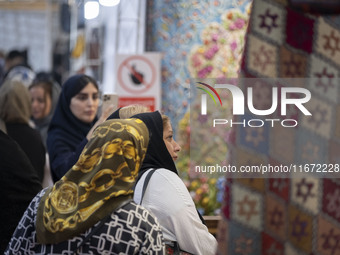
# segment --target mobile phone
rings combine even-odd
[[[116,110],[118,107],[118,95],[115,93],[112,93],[108,94],[104,94],[102,97],[102,109],[103,113],[110,105],[113,105],[113,110]]]

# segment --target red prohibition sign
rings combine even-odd
[[[135,93],[137,92],[142,93],[146,91],[154,84],[156,77],[156,73],[155,68],[150,60],[142,56],[133,56],[126,58],[120,65],[118,69],[118,80],[119,82],[125,90],[131,93]],[[139,90],[138,89],[134,90],[128,87],[124,82],[122,77],[123,69],[123,68],[127,68],[131,74],[133,72],[132,69],[131,65],[128,63],[133,60],[139,60],[146,63],[150,68],[151,70],[151,81],[149,82],[145,81],[141,82],[145,87],[143,89]]]

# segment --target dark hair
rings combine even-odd
[[[21,58],[23,63],[26,64],[27,62],[27,50],[20,51],[18,50],[13,50],[11,51],[7,54],[5,59],[6,61],[15,59],[16,58]]]
[[[53,76],[53,74],[49,72],[46,72],[42,71],[37,73],[33,82],[34,83],[38,81],[45,81],[53,84],[55,82]]]
[[[37,79],[36,78],[30,86],[29,85],[29,90],[30,90],[35,87],[40,87],[44,89],[45,95],[48,95],[52,100],[52,94],[53,82],[49,81],[50,80],[46,80],[40,79],[42,80]]]
[[[85,86],[89,83],[92,83],[99,91],[99,87],[97,81],[93,78],[87,75],[82,75],[79,79],[79,83],[83,85],[84,86]]]
[[[68,78],[64,83],[62,87],[62,94],[65,94],[66,99],[66,103],[69,105],[71,101],[71,98],[78,94],[80,91],[90,83],[92,83],[96,88],[99,93],[99,88],[97,83],[95,79],[87,75],[83,74],[77,74]]]

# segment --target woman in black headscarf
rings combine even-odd
[[[72,166],[77,160],[80,153],[90,138],[94,128],[105,120],[112,110],[109,107],[98,120],[97,115],[99,100],[99,90],[96,81],[92,78],[83,74],[71,76],[64,84],[48,131],[47,144],[53,181],[55,182],[61,178]]]
[[[149,130],[150,136],[150,140],[146,155],[139,174],[135,191],[134,198],[135,202],[142,205],[155,215],[160,223],[165,241],[170,246],[174,247],[178,244],[180,249],[193,254],[205,254],[203,255],[215,254],[217,243],[214,237],[208,232],[208,228],[204,225],[197,211],[194,203],[185,185],[178,175],[174,160],[177,159],[180,148],[173,138],[173,131],[170,121],[168,117],[157,112],[143,113],[135,115],[132,117],[140,119],[145,123]],[[148,182],[147,186],[143,185]]]
[[[149,136],[147,128],[143,122],[137,119],[129,119],[125,120],[107,120],[96,128],[91,139],[83,150],[76,164],[53,187],[47,188],[38,194],[32,201],[20,222],[16,230],[5,254],[72,254],[76,252],[83,254],[164,254],[164,244],[160,228],[154,217],[146,210],[132,201],[133,187],[146,152]]]

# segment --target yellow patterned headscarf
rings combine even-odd
[[[84,232],[100,220],[115,210],[122,203],[132,197],[134,184],[146,152],[149,140],[149,135],[148,130],[144,123],[138,119],[128,119],[124,120],[116,119],[106,121],[95,129],[92,137],[83,150],[77,162],[54,186],[47,190],[40,203],[38,208],[36,224],[37,237],[39,243],[48,244],[57,243],[67,240]]]

